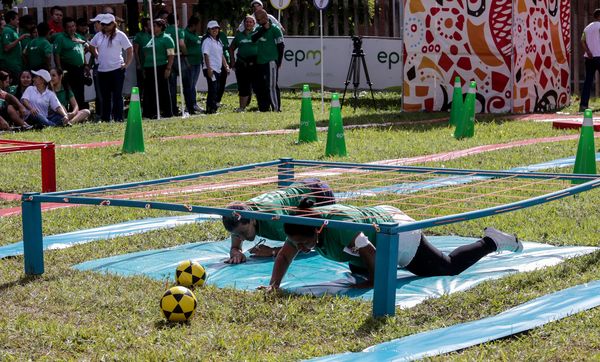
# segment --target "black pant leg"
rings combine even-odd
[[[159,94],[159,98],[160,112],[162,117],[171,117],[174,115],[173,112],[172,96],[170,90],[169,83],[169,79],[165,78],[164,73],[165,75],[166,65],[161,66],[157,67],[157,74]]]
[[[151,66],[147,68],[144,68],[144,84],[143,88],[145,89],[142,100],[142,111],[143,117],[148,118],[157,118],[157,106],[155,90],[154,70]]]
[[[67,70],[66,79],[74,95],[80,109],[87,108],[89,107],[85,101],[84,88],[84,66],[77,67],[64,63],[63,66],[63,70]]]
[[[256,94],[257,100],[258,105],[261,112],[266,112],[270,110],[270,101],[268,85],[269,67],[269,63],[264,64],[259,64],[256,66],[257,70],[257,80],[256,78],[257,86],[257,90]]]
[[[496,250],[496,247],[493,241],[488,239],[481,239],[473,243],[459,247],[447,255],[438,249],[429,242],[424,235],[422,235],[420,244],[412,261],[407,265],[405,269],[418,276],[432,276],[455,275],[459,274],[474,264],[486,255]]]
[[[217,94],[216,95],[216,99],[217,103],[220,103],[222,99],[225,90],[227,77],[228,74],[224,66],[222,66],[219,78]]]
[[[587,108],[589,104],[589,100],[591,93],[592,87],[599,62],[600,62],[600,57],[593,58],[585,58],[585,79],[582,91],[580,103],[580,107]]]
[[[215,113],[217,110],[217,97],[219,84],[220,74],[213,71],[213,75],[214,79],[210,78],[206,69],[204,69],[203,72],[204,75],[207,80],[207,89],[208,87],[206,106],[206,113]]]

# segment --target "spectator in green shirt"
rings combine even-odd
[[[169,35],[175,44],[175,56],[171,73],[169,80],[169,88],[171,99],[171,104],[173,108],[172,112],[175,116],[180,113],[177,100],[178,88],[177,78],[180,74],[179,66],[177,56],[187,53],[184,38],[185,36],[183,28],[176,27],[174,14],[172,13],[167,16],[167,21],[168,25],[165,30],[165,33]],[[184,75],[184,70],[180,73]]]
[[[265,10],[258,10],[255,14],[257,21],[260,25],[252,36],[252,40],[257,43],[258,48],[257,55],[257,62],[260,73],[260,87],[257,97],[259,105],[259,110],[262,112],[272,110],[270,111],[280,112],[280,90],[278,86],[278,73],[282,63],[284,48],[283,35],[280,29],[269,21],[267,14]]]
[[[85,18],[78,18],[76,21],[76,33],[86,40],[87,41],[91,40],[92,36],[90,33],[90,30],[88,20]]]
[[[25,122],[23,118],[26,112],[26,109],[14,95],[10,93],[10,75],[4,71],[0,71],[0,129],[5,130],[9,130],[11,125],[18,127],[22,130],[28,130],[34,127]]]
[[[202,68],[202,57],[201,40],[202,26],[198,17],[192,16],[188,21],[188,25],[184,32],[184,41],[186,52],[185,56],[182,60],[183,76],[184,97],[187,111],[190,114],[195,114],[197,108],[199,108],[196,102],[196,87]]]
[[[65,110],[70,123],[74,124],[83,122],[88,119],[91,113],[88,109],[80,109],[75,98],[73,93],[69,87],[68,83],[63,80],[63,71],[59,68],[52,68],[50,71],[51,81],[50,83],[51,87],[62,106]]]
[[[24,38],[21,42],[21,46],[23,50],[26,49],[29,43],[35,36],[34,32],[36,32],[36,25],[33,16],[28,14],[20,17],[19,20],[19,27],[20,35],[29,34],[29,37]]]
[[[172,69],[174,58],[174,42],[170,36],[164,32],[166,28],[166,21],[163,19],[155,19],[153,22],[154,36],[144,47],[144,61],[145,83],[144,87],[146,91],[142,104],[144,117],[151,118],[156,118],[158,114],[156,106],[155,89],[157,89],[161,116],[166,117],[173,117],[171,102],[171,98],[168,84],[168,80]],[[157,77],[155,86],[154,67],[155,65]],[[154,60],[153,49],[155,47],[156,61]]]
[[[84,57],[85,50],[89,45],[82,36],[76,33],[76,24],[74,19],[66,16],[63,20],[64,31],[56,35],[54,42],[54,58],[56,67],[63,69],[66,73],[66,80],[71,88],[79,105],[85,108],[88,108],[84,95],[84,81],[86,71],[89,72],[86,68]]]
[[[17,99],[21,99],[22,95],[27,88],[33,84],[33,76],[30,70],[23,70],[18,76],[16,85],[11,86],[9,92],[14,95]]]
[[[46,22],[43,22],[37,25],[37,37],[31,40],[24,52],[28,63],[28,69],[38,70],[39,69],[44,69],[49,70],[51,66],[52,46],[49,40],[50,28]]]
[[[229,41],[226,33],[222,30],[220,30],[218,36],[220,41],[223,46],[223,54],[227,63],[227,67],[223,66],[221,70],[221,76],[219,79],[219,84],[217,96],[217,103],[220,108],[223,95],[226,87],[227,77],[229,73],[229,69],[231,69],[230,63],[231,63],[230,59],[229,50]]]
[[[270,284],[266,289],[272,290],[278,288],[287,270],[298,252],[308,252],[314,249],[322,256],[328,259],[340,262],[348,262],[351,271],[366,277],[365,281],[353,286],[357,288],[369,288],[373,286],[375,266],[375,255],[377,243],[377,234],[375,226],[370,231],[362,232],[339,228],[327,227],[325,223],[320,227],[286,223],[283,228],[288,238],[275,260]],[[476,242],[458,247],[449,254],[443,253],[430,243],[420,230],[415,230],[399,233],[397,266],[419,276],[458,275],[489,253],[503,251],[520,252],[523,246],[517,237],[489,227],[484,229],[484,237]],[[391,206],[360,207],[338,204],[315,208],[312,200],[305,199],[299,203],[297,215],[330,220],[367,224],[377,224],[393,222],[400,224],[408,224],[415,221],[400,210]]]
[[[256,64],[257,54],[257,45],[251,39],[256,23],[254,16],[247,15],[244,22],[245,30],[237,33],[230,46],[229,51],[232,67],[235,71],[237,82],[239,101],[239,108],[235,111],[243,112],[249,104],[253,89],[256,94],[259,81],[257,63]],[[237,58],[235,53],[237,48]]]
[[[27,34],[18,35],[17,30],[19,26],[19,18],[16,12],[12,11],[8,11],[4,17],[7,23],[2,32],[2,37],[1,42],[3,51],[1,64],[2,68],[10,73],[12,79],[17,79],[18,74],[22,71],[22,52],[21,41],[31,36]]]
[[[142,30],[136,34],[132,42],[136,64],[137,85],[139,89],[140,99],[142,99],[145,91],[144,86],[144,53],[143,48],[152,38],[150,26],[151,26],[149,18],[142,18],[141,20]]]

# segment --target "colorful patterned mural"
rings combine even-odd
[[[551,110],[568,104],[570,91],[570,0],[404,0],[404,109],[408,111],[446,111],[450,109],[454,78],[460,76],[466,93],[469,81],[474,80],[478,83],[476,111],[481,112],[537,112]]]

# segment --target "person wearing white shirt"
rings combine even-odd
[[[98,77],[102,101],[101,120],[107,122],[112,118],[116,122],[123,122],[123,99],[122,94],[125,75],[125,71],[133,59],[133,48],[131,43],[125,34],[117,28],[116,20],[113,14],[102,14],[100,20],[102,31],[96,34],[90,42],[92,54],[95,56],[98,63]],[[123,50],[126,54],[125,60],[123,57]]]
[[[208,88],[206,111],[207,114],[216,113],[218,107],[217,104],[217,95],[221,70],[223,67],[227,73],[229,72],[229,68],[223,53],[223,45],[218,38],[220,27],[217,21],[211,20],[207,25],[209,36],[202,42],[202,52],[204,59],[203,73],[207,80]]]
[[[35,71],[31,71],[34,76],[33,81],[33,85],[29,86],[24,92],[21,98],[21,102],[26,107],[25,119],[29,124],[39,128],[58,126],[68,126],[70,125],[67,113],[60,103],[55,93],[50,90],[48,86],[52,78],[47,70],[42,69]]]
[[[584,29],[581,40],[582,49],[584,50],[585,64],[585,79],[582,92],[579,111],[581,112],[585,111],[588,107],[589,100],[592,86],[596,72],[600,70],[600,9],[596,9],[593,14],[594,21],[587,25]]]

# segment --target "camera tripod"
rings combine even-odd
[[[368,86],[369,86],[370,91],[373,102],[373,106],[375,106],[375,101],[371,81],[365,59],[365,55],[362,49],[362,40],[357,37],[352,37],[354,44],[351,60],[345,82],[345,86],[342,98],[341,109],[344,105],[345,95],[352,76],[353,92],[353,108],[355,111],[358,101],[358,89],[360,82],[360,64],[362,64]]]

